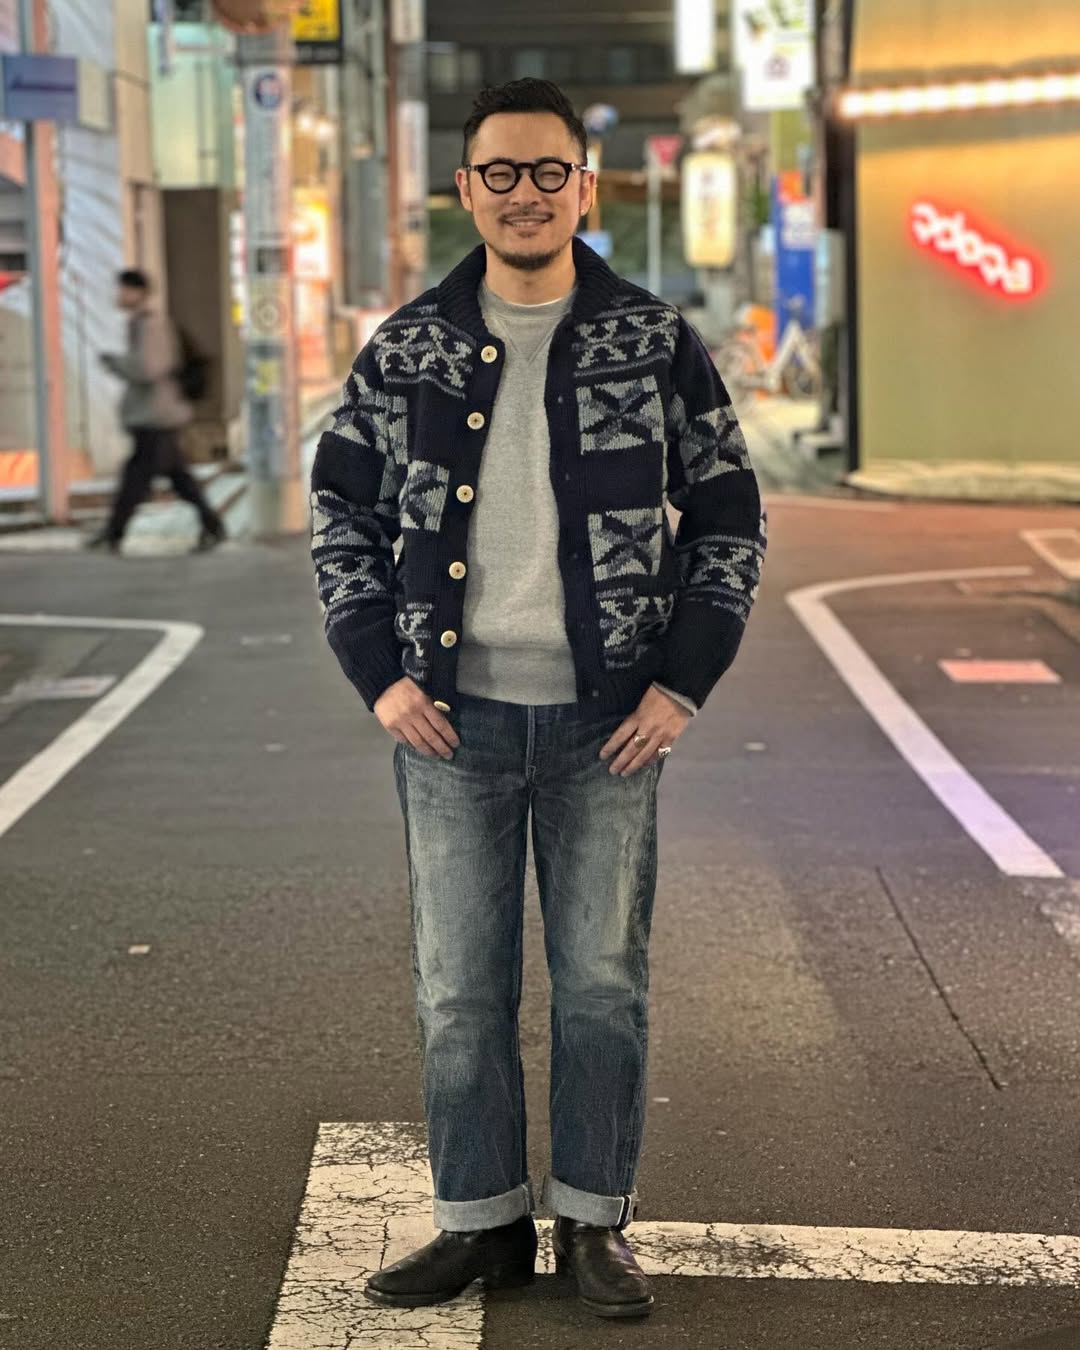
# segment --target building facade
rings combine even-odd
[[[1080,9],[1074,0],[1032,0],[1021,7],[1008,0],[857,0],[852,30],[850,96],[844,103],[854,130],[854,216],[859,466],[854,481],[875,487],[963,496],[1029,495],[1080,499],[1080,388],[1072,373],[1076,314],[1080,305],[1080,206],[1074,183],[1080,158]]]

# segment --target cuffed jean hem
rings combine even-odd
[[[435,1198],[433,1208],[434,1224],[438,1229],[453,1232],[464,1232],[505,1226],[534,1211],[533,1187],[530,1181],[497,1196],[473,1201],[451,1202]]]
[[[638,1200],[636,1189],[625,1195],[607,1196],[581,1191],[562,1182],[549,1173],[544,1179],[541,1196],[541,1206],[556,1215],[599,1227],[624,1228],[633,1220]]]

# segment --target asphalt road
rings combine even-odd
[[[662,783],[661,875],[654,924],[650,1096],[653,1101],[639,1185],[642,1219],[1077,1234],[1080,974],[1064,915],[1080,905],[1080,687],[1077,611],[1053,596],[1058,578],[1018,537],[1024,527],[1077,527],[1077,512],[939,506],[834,508],[775,501],[765,582],[741,656],[672,756]],[[320,1121],[421,1121],[403,839],[391,775],[391,744],[348,687],[325,646],[304,546],[297,542],[170,559],[14,555],[0,558],[5,612],[195,621],[206,635],[179,669],[0,839],[0,1348],[10,1350],[261,1350],[272,1322]],[[740,1350],[985,1350],[1080,1322],[1080,1291],[1068,1288],[663,1277],[648,1323],[599,1325],[553,1279],[489,1302],[485,1350],[549,1350],[589,1343]],[[785,601],[788,592],[815,582],[899,572],[1029,565],[1040,594],[931,583],[838,596],[834,612],[926,723],[1063,871],[1058,880],[1005,876],[925,787],[841,681]],[[125,675],[155,645],[153,634],[0,627],[0,695],[34,675]],[[547,998],[538,915],[530,903],[522,1025],[535,1177],[545,1171]],[[54,741],[87,707],[81,702],[0,703],[0,782]],[[1056,686],[952,685],[936,662],[962,654],[1044,660],[1062,679]]]

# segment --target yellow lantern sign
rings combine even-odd
[[[734,158],[729,154],[708,151],[691,153],[682,161],[682,217],[684,252],[688,266],[704,268],[727,268],[733,265],[736,253],[736,174]]]

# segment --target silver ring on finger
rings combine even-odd
[[[668,746],[660,746],[657,751],[657,755],[660,760],[663,760],[672,753],[672,747]]]

